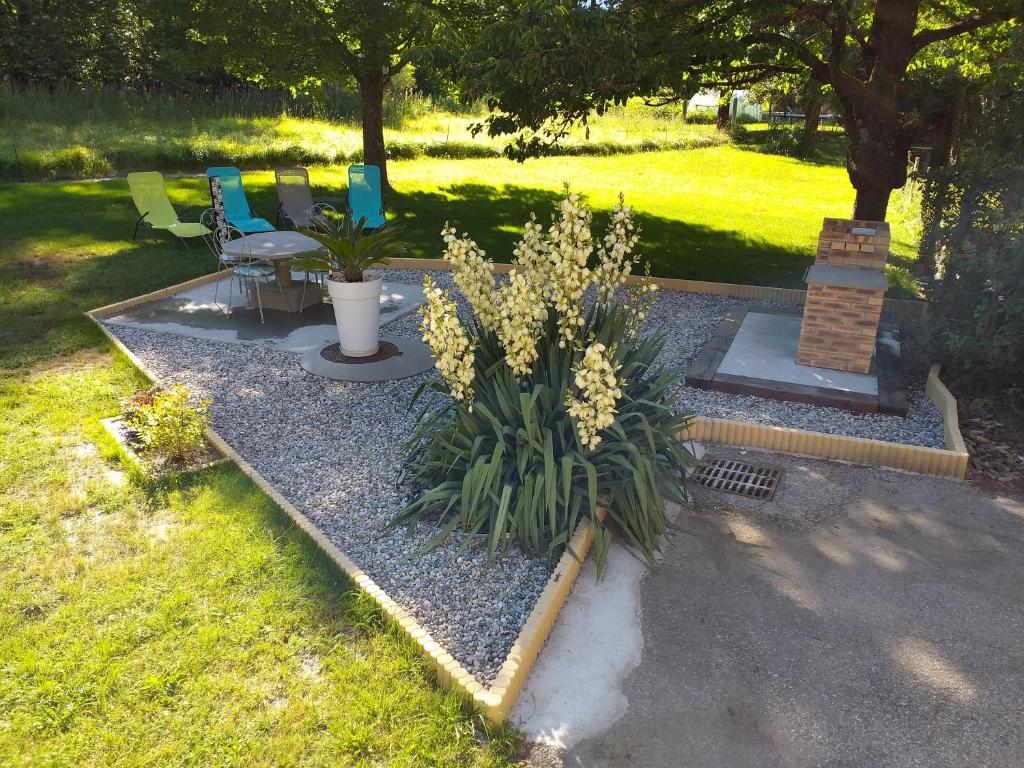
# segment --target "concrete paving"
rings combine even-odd
[[[1024,766],[1024,501],[985,493],[962,482],[751,452],[744,457],[783,466],[785,474],[774,502],[760,502],[701,489],[699,511],[684,510],[677,520],[683,531],[672,540],[660,565],[640,583],[642,659],[630,672],[612,671],[613,701],[622,716],[596,734],[584,718],[561,724],[562,738],[575,730],[590,734],[560,753],[568,766],[835,766]],[[564,666],[615,640],[616,629],[605,626],[596,636],[582,632]],[[561,619],[535,673],[558,665],[551,655],[575,628]],[[556,693],[600,709],[591,688]],[[538,764],[556,765],[548,747],[536,750]],[[737,456],[737,451],[712,447],[711,456]],[[561,671],[566,687],[576,686],[568,669]],[[541,737],[526,722],[527,737]]]
[[[729,349],[719,365],[718,373],[748,377],[871,395],[878,395],[877,375],[873,374],[859,374],[796,364],[802,318],[785,315],[750,312],[745,316]]]
[[[187,290],[168,298],[145,304],[105,321],[110,324],[227,342],[253,344],[283,351],[301,352],[314,348],[319,349],[338,340],[333,308],[328,304],[316,304],[299,313],[265,309],[265,322],[261,323],[259,315],[235,281],[223,279]],[[386,282],[382,288],[380,321],[383,326],[413,311],[426,300],[420,286]],[[291,273],[295,281],[303,279],[302,273]],[[263,286],[265,292],[278,290],[272,286]]]

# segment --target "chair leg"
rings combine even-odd
[[[284,305],[287,311],[291,311],[289,302],[283,290],[283,286],[278,282],[279,291],[280,291]]]
[[[218,259],[218,263],[217,270],[218,278],[215,282],[215,289],[214,302],[219,308],[218,296],[219,290],[219,286],[221,282],[219,275],[220,271],[222,271],[222,264]]]
[[[300,315],[304,311],[306,292],[307,285],[309,278],[309,274],[308,272],[304,274],[302,293],[300,301],[299,310]]]
[[[261,295],[258,278],[251,281],[255,288],[256,293],[257,297],[257,301],[261,323],[261,325],[265,323],[264,316],[261,299]]]

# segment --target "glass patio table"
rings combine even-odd
[[[300,311],[323,300],[323,292],[318,282],[305,280],[298,282],[292,279],[291,262],[298,255],[324,249],[319,242],[298,232],[288,231],[272,231],[247,235],[230,241],[222,246],[222,252],[227,255],[264,261],[273,265],[275,269],[275,278],[281,290],[266,290],[261,293],[262,302],[265,309],[281,309],[293,312]]]

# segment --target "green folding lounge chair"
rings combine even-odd
[[[187,238],[202,237],[210,234],[209,229],[200,223],[181,222],[168,197],[163,176],[158,172],[138,172],[128,174],[127,180],[134,203],[140,215],[133,232],[133,240],[137,238],[141,226],[148,231],[165,230],[178,237],[187,248]]]

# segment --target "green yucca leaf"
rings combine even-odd
[[[660,537],[671,529],[664,500],[682,501],[686,470],[695,463],[692,454],[678,436],[689,420],[671,397],[680,375],[663,369],[655,362],[666,340],[662,335],[636,340],[623,340],[624,313],[615,309],[589,309],[582,335],[611,344],[619,340],[615,355],[625,382],[616,419],[594,451],[582,451],[565,403],[568,392],[575,391],[573,367],[582,359],[582,350],[557,347],[557,320],[551,316],[545,324],[533,373],[519,380],[508,371],[502,347],[493,333],[479,332],[474,353],[476,399],[470,411],[466,404],[428,401],[413,432],[403,476],[421,491],[391,522],[411,527],[428,518],[439,525],[423,547],[431,549],[458,531],[468,534],[457,548],[461,552],[475,540],[484,542],[489,557],[497,557],[515,541],[525,550],[554,558],[569,548],[571,536],[583,518],[592,519],[595,529],[594,549],[599,572],[603,572],[612,526],[651,563]],[[444,386],[435,381],[418,389],[413,400],[420,401],[425,391],[444,391]],[[596,516],[599,505],[608,508],[604,523]]]

